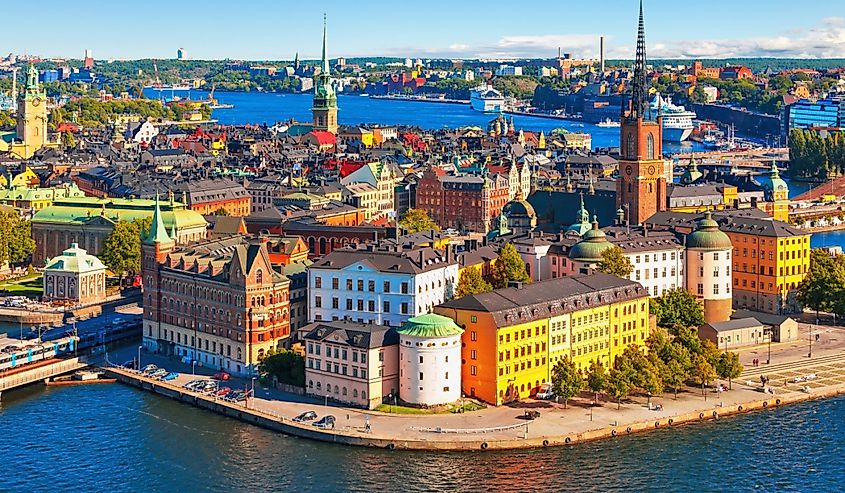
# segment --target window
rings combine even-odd
[[[713,287],[713,293],[714,295],[718,295],[719,293],[719,284],[714,284]]]
[[[477,332],[475,331],[471,331],[471,341],[477,341]]]
[[[353,308],[353,301],[351,298],[347,298],[349,299],[346,299],[346,309],[348,310],[352,310]]]
[[[654,138],[652,133],[649,133],[647,137],[647,143],[646,141],[647,151],[647,159],[651,160],[655,159],[654,154],[655,154],[654,143]]]
[[[390,291],[390,281],[384,281],[383,284],[383,290],[385,293],[389,293]]]
[[[475,360],[477,359],[477,352],[474,348],[471,352],[470,359]]]
[[[333,297],[332,300],[332,308],[334,309],[338,309],[339,307],[339,300],[337,297]]]
[[[375,311],[375,301],[373,300],[369,300],[368,303],[368,311],[373,312]]]
[[[401,293],[404,294],[408,294],[409,286],[407,282],[403,282],[402,284],[401,282]],[[407,312],[402,312],[405,313]]]
[[[373,280],[369,280],[368,283],[368,291],[373,292],[375,291],[375,281]]]
[[[390,302],[386,300],[384,300],[383,303],[383,312],[388,313],[390,312]]]
[[[322,305],[322,301],[320,296],[315,296],[315,307],[317,308],[321,308]]]
[[[422,381],[423,379],[423,372],[419,372],[419,380]]]
[[[697,286],[697,291],[698,295],[703,295],[704,293],[704,291],[703,284],[699,283]]]
[[[317,288],[321,288],[322,282],[321,282],[322,280],[320,276],[316,276],[314,280],[315,282],[315,287]]]
[[[364,281],[360,279],[357,282],[357,290],[359,291],[363,291],[364,289]]]
[[[358,311],[363,311],[364,309],[363,301],[362,299],[358,299],[360,300],[357,300],[357,307]]]
[[[477,316],[473,315],[471,317],[471,323],[477,323]]]
[[[351,291],[353,288],[353,282],[351,279],[347,279],[346,282],[346,290],[347,290]]]
[[[338,289],[339,287],[339,279],[337,278],[332,278],[332,288],[334,289]]]
[[[400,306],[400,313],[403,314],[408,314],[408,303],[403,302]]]

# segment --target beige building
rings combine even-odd
[[[372,324],[346,321],[314,322],[299,330],[306,352],[305,384],[307,394],[322,398],[326,397],[338,402],[370,409],[375,408],[390,396],[396,396],[399,389],[398,334],[395,328]]]
[[[43,281],[43,298],[47,301],[65,300],[75,303],[85,303],[101,301],[105,298],[105,276],[106,266],[96,257],[89,254],[76,243],[72,243],[70,247],[62,252],[62,254],[48,261],[45,269]]]
[[[749,317],[750,318],[735,319],[719,322],[712,322],[699,327],[698,332],[699,337],[703,340],[709,340],[716,344],[720,350],[727,350],[742,347],[768,343],[771,336],[767,327],[755,318]]]

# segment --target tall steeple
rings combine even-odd
[[[631,118],[645,118],[646,110],[648,106],[647,98],[646,75],[646,52],[643,11],[642,0],[640,0],[639,7],[639,15],[636,54],[632,84],[631,109]]]
[[[164,224],[162,218],[159,199],[159,195],[156,193],[155,206],[151,227],[149,233],[145,239],[146,244],[169,243],[173,240],[168,235]]]
[[[324,12],[324,24],[322,46],[322,73],[329,74],[329,64],[327,56],[327,18]]]

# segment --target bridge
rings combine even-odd
[[[821,184],[792,199],[794,201],[817,201],[821,199],[825,196],[834,196],[838,198],[845,196],[845,176],[839,177]]]
[[[34,363],[0,373],[0,398],[4,391],[10,390],[41,381],[47,381],[51,378],[61,375],[74,372],[89,365],[81,361],[79,357],[64,359],[53,359]]]

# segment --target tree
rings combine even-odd
[[[433,230],[438,231],[440,230],[439,226],[431,219],[426,211],[422,209],[416,209],[410,208],[401,217],[399,223],[402,228],[411,234],[417,233],[423,231]]]
[[[702,395],[706,398],[705,386],[714,381],[717,376],[716,372],[712,364],[702,355],[694,355],[692,361],[692,365],[691,378],[696,384],[701,386],[702,391]]]
[[[658,326],[667,328],[678,327],[697,327],[705,323],[704,317],[703,306],[695,296],[684,288],[677,288],[665,292],[659,297],[650,299],[650,309],[652,313],[656,315]]]
[[[484,293],[491,291],[494,288],[482,277],[481,273],[478,269],[471,267],[467,267],[461,271],[456,293],[456,297],[459,298],[469,295]]]
[[[279,382],[300,387],[305,387],[305,358],[295,352],[282,349],[278,351],[270,351],[259,363],[259,371],[264,375],[275,377]]]
[[[732,379],[739,378],[742,373],[744,368],[740,361],[737,353],[725,351],[721,354],[717,362],[715,369],[719,377],[729,381],[729,388],[732,389]]]
[[[532,281],[526,270],[526,267],[521,257],[512,243],[508,242],[500,250],[498,259],[494,263],[489,281],[493,288],[498,289],[507,287],[510,282],[519,282],[527,284]]]
[[[149,230],[151,220],[148,218],[131,222],[122,220],[115,224],[113,231],[107,235],[104,241],[101,259],[111,270],[122,278],[125,274],[138,272],[141,268],[141,239],[143,234]]]
[[[229,213],[224,207],[220,207],[215,211],[213,215],[218,216],[227,216],[231,215]]]
[[[616,400],[617,404],[617,409],[621,409],[621,399],[628,395],[632,386],[625,373],[614,368],[609,371],[606,389],[608,394]]]
[[[551,381],[555,395],[564,399],[564,407],[567,408],[568,400],[577,395],[584,386],[584,380],[580,370],[575,365],[567,356],[556,363],[552,371]]]
[[[672,359],[661,366],[661,376],[664,384],[673,390],[674,398],[677,399],[678,391],[686,381],[689,375],[687,367],[679,360]]]
[[[634,267],[630,261],[624,254],[621,248],[616,245],[611,248],[605,249],[601,255],[601,259],[597,265],[597,270],[604,273],[618,277],[627,279],[633,271]]]
[[[603,364],[599,360],[595,360],[590,363],[586,378],[586,382],[589,389],[595,393],[595,401],[598,402],[598,394],[602,392],[607,388],[608,378],[606,370]]]
[[[67,149],[72,149],[76,147],[76,143],[74,135],[70,131],[66,131],[61,133],[61,142],[63,147]]]
[[[816,249],[811,251],[809,272],[798,288],[797,300],[803,305],[817,312],[829,312],[840,313],[836,308],[837,301],[845,297],[845,255],[832,256],[822,249]]]
[[[23,219],[15,212],[4,212],[0,211],[0,266],[6,263],[17,264],[24,262],[31,254],[35,249],[35,242],[31,236],[31,223]]]

